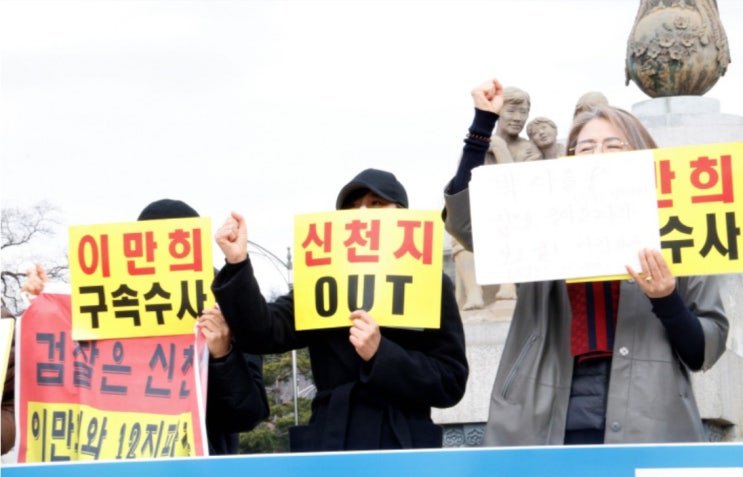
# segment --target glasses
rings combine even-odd
[[[593,154],[603,152],[607,153],[616,152],[627,150],[629,144],[616,137],[605,138],[601,143],[599,143],[593,140],[587,140],[579,142],[575,147],[571,148],[571,151],[576,155]]]

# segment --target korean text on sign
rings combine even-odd
[[[44,293],[35,299],[25,312],[19,326],[17,372],[20,380],[16,390],[18,462],[40,462],[145,458],[205,455],[207,451],[203,404],[205,397],[205,379],[208,363],[208,351],[201,333],[174,336],[76,341],[71,340],[70,295]]]
[[[363,309],[369,312],[381,326],[436,328],[440,327],[440,305],[443,253],[443,225],[439,211],[426,211],[402,209],[357,209],[295,216],[295,281],[294,290],[296,326],[298,330],[349,326],[349,314],[356,309]]]
[[[186,218],[70,227],[70,271],[72,286],[73,324],[73,338],[77,340],[190,334],[200,311],[215,304],[209,288],[213,277],[210,223],[208,218]]]
[[[743,142],[737,142],[684,147],[654,149],[661,247],[673,273],[677,276],[743,272],[741,228],[743,219]]]

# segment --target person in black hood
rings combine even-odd
[[[299,331],[295,329],[294,300],[293,291],[268,304],[260,292],[247,251],[247,230],[243,217],[234,212],[214,236],[227,261],[217,276],[212,289],[240,348],[247,351],[266,354],[308,347],[313,375],[318,392],[312,403],[312,413],[309,425],[290,428],[290,448],[291,452],[428,448],[442,447],[442,428],[431,421],[431,407],[445,408],[455,405],[464,395],[468,372],[463,327],[450,278],[442,276],[440,329],[381,328],[366,310],[354,310],[349,317],[349,327]],[[360,173],[341,189],[336,202],[336,209],[381,208],[408,208],[408,198],[405,189],[392,173],[368,168]]]
[[[249,431],[268,416],[269,410],[262,372],[262,358],[258,355],[242,352],[236,349],[230,330],[220,311],[216,309],[208,315],[208,319],[200,319],[201,329],[206,339],[210,354],[208,378],[206,420],[206,426],[210,455],[238,454],[239,432]],[[137,220],[148,220],[199,217],[198,213],[182,200],[162,199],[145,206]]]

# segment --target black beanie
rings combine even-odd
[[[138,221],[163,219],[184,218],[199,217],[199,214],[190,206],[183,201],[170,199],[162,199],[151,203],[144,208],[137,219]]]
[[[371,168],[363,171],[357,175],[347,184],[342,188],[337,197],[336,205],[336,209],[342,209],[347,207],[351,201],[350,198],[358,198],[360,191],[371,191],[380,197],[388,201],[398,204],[404,208],[408,208],[408,200],[406,190],[393,174],[389,172]]]

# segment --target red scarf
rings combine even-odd
[[[616,327],[619,291],[619,281],[613,281],[599,282],[567,283],[568,294],[572,312],[571,333],[571,355],[581,360],[605,356],[611,356],[614,342],[614,332]]]

